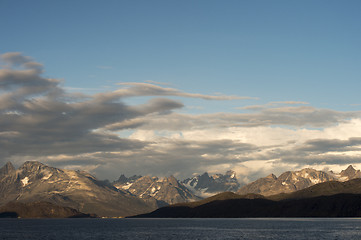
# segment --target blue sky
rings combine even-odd
[[[63,79],[59,87],[70,93],[81,92],[85,94],[108,93],[126,86],[117,84],[127,82],[146,83],[173,89],[183,93],[248,97],[250,99],[212,100],[176,94],[160,95],[182,103],[183,107],[176,108],[175,112],[200,117],[211,117],[199,114],[249,114],[258,121],[271,122],[267,127],[305,131],[311,129],[325,129],[333,124],[310,124],[310,118],[318,119],[316,113],[296,118],[306,120],[300,125],[274,120],[274,109],[282,106],[282,113],[295,114],[293,107],[297,106],[298,113],[311,110],[306,107],[317,109],[317,113],[321,111],[336,111],[345,115],[344,120],[355,120],[361,106],[359,91],[361,83],[361,46],[361,1],[260,1],[102,1],[34,1],[0,0],[1,53],[19,52],[44,66],[43,78]],[[155,96],[139,94],[135,97],[123,98],[122,102],[130,106],[138,106]],[[318,134],[316,139],[347,139],[359,136],[355,135],[333,136]],[[118,132],[124,137],[139,131],[151,131],[147,129],[132,128]],[[182,129],[167,129],[171,132],[159,134],[165,136],[182,133]],[[101,175],[100,167],[94,164],[89,169]],[[165,170],[154,174],[168,174],[175,170]],[[198,170],[213,170],[201,165]],[[236,168],[235,164],[227,163],[229,167]],[[127,172],[135,173],[135,166]],[[333,126],[339,125],[341,121],[335,121]],[[162,113],[165,118],[173,116]],[[16,158],[19,163],[24,158]]]
[[[220,92],[230,94],[259,97],[262,101],[304,100],[323,107],[350,108],[350,104],[361,104],[357,93],[360,85],[361,35],[360,15],[361,5],[359,1],[160,1],[107,1],[103,4],[99,1],[2,1],[1,6],[2,51],[19,51],[33,57],[46,66],[46,76],[64,78],[66,87],[97,88],[121,81],[129,82],[150,80],[169,83],[183,90],[207,93]],[[99,69],[102,65],[112,69]]]

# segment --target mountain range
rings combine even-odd
[[[348,168],[342,171],[338,174],[336,174],[331,171],[328,172],[315,170],[316,169],[307,168],[297,171],[289,171],[282,173],[278,178],[273,174],[268,175],[267,177],[261,178],[242,187],[237,191],[237,194],[244,195],[242,194],[254,193],[263,195],[268,196],[283,193],[288,193],[293,192],[307,188],[316,184],[325,182],[334,181],[346,181],[357,178],[361,178],[361,174],[360,170],[356,170],[350,165]]]
[[[178,204],[160,208],[148,214],[143,214],[133,217],[152,218],[230,218],[253,217],[361,217],[361,179],[353,179],[345,182],[332,181],[317,184],[308,188],[291,193],[286,193],[265,197],[257,194],[249,195],[239,195],[231,192],[219,194],[210,198],[202,200],[197,202]]]
[[[253,204],[259,201],[271,201],[279,203],[290,199],[307,199],[324,196],[329,196],[337,194],[361,194],[361,184],[360,182],[360,192],[355,184],[361,178],[361,172],[351,166],[337,174],[331,171],[320,171],[308,168],[297,171],[288,171],[277,177],[272,174],[243,186],[238,182],[236,172],[228,171],[224,174],[216,174],[210,175],[206,173],[194,176],[181,181],[172,176],[161,178],[154,176],[145,176],[135,175],[128,178],[121,174],[119,179],[113,182],[99,180],[87,172],[61,169],[48,166],[38,162],[27,161],[17,169],[9,162],[0,169],[0,212],[13,212],[18,207],[18,216],[34,216],[29,209],[36,208],[52,209],[58,213],[51,216],[93,216],[120,217],[136,215],[146,213],[168,205],[196,208],[217,201],[227,201],[233,199],[241,199],[254,200]],[[214,197],[204,199],[207,195]],[[38,216],[45,217],[44,212]]]

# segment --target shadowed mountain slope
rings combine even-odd
[[[355,179],[345,182],[337,182],[333,181],[318,184],[306,189],[301,190],[293,193],[271,196],[266,199],[258,195],[253,195],[253,199],[231,193],[220,194],[210,198],[194,203],[173,205],[168,207],[164,207],[148,214],[143,214],[135,217],[147,217],[198,218],[234,218],[243,217],[361,217],[361,179]]]
[[[139,215],[134,217],[147,218],[230,218],[263,217],[361,217],[361,195],[345,194],[338,194],[336,195],[284,201],[275,201],[264,199],[238,199],[218,200],[194,207],[182,206],[171,206],[161,208],[151,213]]]

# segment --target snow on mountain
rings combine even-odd
[[[142,177],[138,176],[129,178],[122,177],[123,175],[120,177],[122,181],[117,180],[112,184],[119,189],[126,190],[132,194],[140,198],[145,199],[153,198],[160,202],[161,205],[163,201],[163,205],[194,201],[201,199],[195,195],[186,187],[181,183],[173,176],[162,178],[146,176]]]
[[[232,171],[228,171],[224,174],[215,174],[210,176],[206,171],[204,174],[195,176],[194,177],[183,180],[182,183],[196,194],[203,197],[207,197],[221,192],[232,191],[234,192],[238,190],[240,186],[236,176],[236,172]]]
[[[352,165],[349,165],[346,169],[341,171],[339,174],[335,174],[334,176],[339,180],[337,181],[346,181],[357,178],[361,178],[361,174],[360,170],[355,170]]]
[[[241,194],[254,193],[266,196],[282,193],[288,193],[303,189],[319,183],[330,181],[347,181],[356,178],[360,178],[361,174],[360,170],[356,170],[350,165],[348,168],[342,171],[338,174],[333,173],[332,171],[328,172],[320,171],[314,169],[308,168],[303,169],[299,171],[288,171],[282,174],[278,177],[272,174],[266,177],[257,180],[240,188],[236,193]]]
[[[142,177],[141,175],[134,175],[128,178],[123,174],[119,177],[119,179],[113,182],[113,185],[118,189],[129,190],[129,189],[135,181]]]

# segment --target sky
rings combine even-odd
[[[18,0],[0,0],[0,166],[10,161],[17,166],[31,159],[55,167],[86,170],[101,179],[116,180],[121,173],[130,176],[136,174],[158,176],[173,175],[181,179],[205,172],[222,173],[231,169],[236,171],[240,182],[246,183],[272,173],[277,175],[288,170],[297,170],[307,167],[323,170],[339,171],[351,164],[361,170],[361,100],[359,92],[361,88],[361,1],[314,0],[294,1],[284,0],[170,1],[80,0],[76,1]]]

